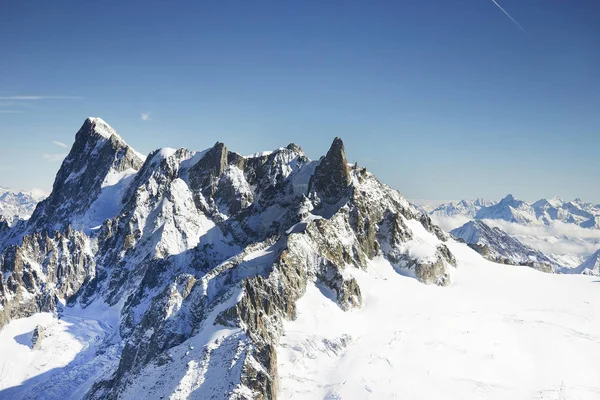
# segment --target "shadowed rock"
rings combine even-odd
[[[226,146],[222,142],[217,142],[190,170],[190,181],[192,190],[199,190],[204,192],[207,198],[215,193],[217,180],[224,172],[228,165],[228,154]]]
[[[321,199],[329,204],[333,204],[337,202],[348,193],[348,188],[351,182],[351,178],[345,153],[343,141],[338,137],[336,137],[325,157],[321,160],[320,164],[316,167],[314,175],[311,182],[311,190],[314,190]]]

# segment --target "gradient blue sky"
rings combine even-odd
[[[490,0],[302,1],[126,1],[60,1],[0,1],[0,185],[20,189],[37,187],[49,190],[62,157],[69,150],[53,142],[71,145],[74,135],[87,116],[101,116],[141,153],[163,146],[204,149],[219,141],[243,155],[296,142],[314,159],[325,153],[335,135],[343,138],[349,159],[365,166],[408,197],[424,199],[499,198],[508,193],[527,200],[557,195],[600,203],[600,0],[496,0],[527,32],[523,31]],[[19,96],[47,96],[23,101]]]

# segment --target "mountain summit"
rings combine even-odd
[[[123,175],[134,173],[141,168],[145,158],[130,147],[116,132],[116,131],[100,118],[87,118],[76,135],[74,143],[68,155],[63,162],[56,176],[50,196],[39,204],[31,217],[29,224],[29,231],[60,230],[81,218],[87,211],[94,210],[92,206],[98,199],[104,187],[109,186]]]

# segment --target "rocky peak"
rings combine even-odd
[[[286,148],[287,149],[293,152],[297,153],[304,154],[304,152],[302,148],[298,145],[294,143],[291,143],[287,145]]]
[[[320,163],[316,168],[312,180],[310,190],[315,192],[322,200],[328,203],[333,204],[337,202],[346,194],[351,182],[351,177],[347,162],[343,141],[338,137],[336,137],[325,157],[321,159]]]
[[[85,212],[98,197],[107,178],[111,174],[117,174],[131,169],[136,171],[140,169],[144,161],[142,157],[132,148],[105,122],[98,118],[87,118],[75,136],[75,141],[67,157],[63,162],[55,179],[52,192],[48,198],[40,203],[34,212],[28,224],[30,230],[57,229],[67,225],[76,217]]]
[[[94,138],[101,137],[105,139],[110,139],[113,135],[118,139],[123,140],[116,132],[113,128],[100,118],[92,117],[88,117],[84,122],[82,126],[76,136],[76,141],[86,140],[87,137]]]
[[[228,152],[226,147],[222,142],[217,142],[212,148],[208,150],[200,160],[190,169],[189,174],[191,189],[196,193],[200,191],[207,197],[213,196],[217,189],[217,184],[220,177],[228,167]]]
[[[515,202],[516,201],[515,197],[511,194],[507,194],[500,202],[500,203],[505,204],[510,204]]]

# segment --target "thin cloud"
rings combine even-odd
[[[525,30],[514,18],[495,0],[490,0],[509,18],[510,18],[511,21],[525,33],[530,36],[531,36],[528,31]]]
[[[150,119],[150,113],[146,113],[142,112],[141,115],[141,120],[144,121],[149,121]]]
[[[527,226],[502,220],[485,220],[485,222],[492,226],[496,226],[508,233],[515,236],[524,243],[529,245],[541,251],[553,254],[574,254],[585,257],[600,249],[600,230],[583,228],[575,224],[552,221],[551,225],[531,226]]]
[[[47,161],[50,162],[55,162],[62,161],[66,156],[66,154],[58,153],[55,153],[51,154],[43,154],[43,158]]]
[[[1,102],[0,103],[0,107],[21,107],[32,108],[35,107],[27,103],[14,101],[3,101]]]
[[[39,100],[55,99],[74,100],[83,99],[83,97],[77,96],[46,96],[34,95],[28,96],[19,95],[17,96],[0,96],[0,100],[26,101]]]
[[[52,143],[60,147],[61,147],[65,148],[69,146],[68,145],[62,142],[56,141],[52,141]]]

